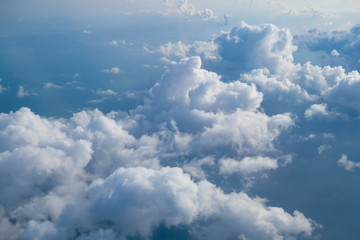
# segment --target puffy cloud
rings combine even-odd
[[[61,239],[75,237],[76,234],[80,234],[81,238],[106,235],[112,237],[115,233],[118,238],[123,239],[127,236],[139,235],[146,238],[151,236],[152,229],[162,223],[168,226],[186,225],[190,228],[190,233],[199,239],[224,239],[242,234],[247,237],[257,239],[261,238],[278,239],[299,234],[310,235],[316,225],[297,210],[291,215],[280,208],[265,206],[265,200],[257,198],[252,199],[245,192],[226,194],[212,184],[206,181],[195,183],[179,168],[171,168],[167,167],[156,170],[137,168],[120,168],[111,175],[105,179],[94,182],[87,191],[85,203],[81,201],[69,206],[55,224],[45,222],[31,223],[25,231],[23,239]],[[209,225],[203,225],[204,221],[209,221]],[[86,215],[86,220],[78,217]]]
[[[0,219],[7,227],[1,234],[16,239],[21,235],[21,239],[76,239],[117,238],[124,239],[129,236],[139,235],[146,238],[161,224],[168,226],[185,226],[189,233],[200,239],[223,239],[240,235],[252,239],[281,239],[301,234],[310,235],[316,225],[297,210],[292,215],[280,208],[268,207],[263,199],[251,198],[244,192],[227,194],[206,179],[212,172],[206,169],[221,166],[224,173],[230,173],[229,166],[233,164],[244,175],[277,168],[280,158],[254,157],[248,156],[266,156],[269,151],[276,155],[274,142],[283,131],[295,125],[291,114],[286,113],[269,116],[260,109],[263,97],[254,84],[245,83],[241,81],[223,82],[218,74],[201,68],[202,63],[200,57],[192,57],[171,64],[161,78],[149,91],[150,95],[144,104],[129,112],[112,112],[106,115],[96,109],[76,113],[69,119],[57,119],[40,117],[27,108],[7,114],[0,114],[0,163],[1,189],[0,204],[5,212]],[[243,160],[236,162],[226,161],[240,155]],[[99,94],[112,94],[111,91],[98,91]],[[192,175],[197,181],[192,180],[184,171]]]
[[[151,91],[153,97],[152,102],[152,106],[165,110],[172,108],[184,108],[202,110],[215,112],[221,110],[226,112],[233,111],[237,108],[253,111],[259,107],[262,100],[262,94],[256,91],[256,87],[253,85],[250,86],[244,83],[238,81],[227,83],[220,81],[220,77],[215,73],[201,69],[201,59],[197,57],[187,59],[183,59],[179,63],[172,65],[170,69],[165,73],[160,81],[155,84]]]
[[[216,38],[214,42],[218,44],[220,56],[225,60],[235,63],[237,68],[247,71],[259,68],[268,68],[271,73],[288,72],[293,66],[293,58],[292,53],[297,49],[292,42],[292,36],[289,29],[279,28],[271,24],[266,24],[259,26],[253,26],[249,25],[242,21],[238,26],[233,28],[230,33],[225,33]]]
[[[249,112],[238,109],[236,112],[228,115],[220,113],[216,114],[208,113],[200,113],[205,117],[214,119],[215,121],[212,126],[207,128],[200,136],[200,142],[201,146],[209,147],[230,146],[239,153],[251,153],[269,151],[273,150],[272,144],[274,139],[277,138],[282,131],[292,126],[294,123],[290,116],[286,114],[281,114],[270,117],[262,113]]]
[[[259,69],[253,70],[249,73],[242,74],[240,77],[241,80],[250,83],[256,84],[260,91],[264,93],[264,98],[267,100],[271,100],[276,99],[276,101],[289,101],[293,104],[317,100],[318,96],[309,93],[303,88],[298,84],[288,78],[282,78],[281,76],[275,75],[270,74],[269,70],[265,68],[266,69]]]
[[[348,171],[352,171],[356,168],[360,168],[360,162],[356,162],[349,160],[348,159],[347,155],[343,154],[341,158],[338,161],[338,165]]]
[[[173,43],[170,42],[160,46],[158,50],[156,51],[167,57],[175,57],[179,59],[182,58],[194,56],[200,56],[204,60],[210,60],[214,61],[219,60],[220,56],[219,57],[218,52],[217,45],[212,41],[205,42],[203,41],[196,41],[192,44],[185,44],[180,41],[176,43]],[[148,52],[152,52],[153,51],[147,50]]]
[[[105,73],[109,73],[118,74],[122,72],[122,70],[118,67],[113,67],[110,69],[106,69],[100,70]]]
[[[336,57],[340,56],[340,53],[335,49],[334,48],[331,52],[331,55]]]
[[[307,119],[311,119],[316,116],[319,117],[325,117],[329,115],[330,114],[327,109],[327,104],[313,104],[305,111],[304,115]]]
[[[332,86],[325,91],[324,90],[323,95],[324,99],[331,103],[339,104],[343,109],[353,109],[360,113],[360,95],[358,94],[360,90],[360,74],[356,71],[349,72],[351,73],[338,76],[336,80],[336,84]]]
[[[145,105],[138,108],[132,114],[138,117],[143,116],[144,121],[138,121],[134,128],[129,128],[130,133],[135,127],[136,131],[144,127],[151,128],[162,127],[165,122],[175,121],[180,132],[192,133],[190,149],[198,151],[214,147],[229,147],[237,152],[249,152],[259,150],[271,149],[272,142],[283,130],[292,126],[293,122],[289,114],[282,114],[270,116],[258,111],[263,95],[257,91],[255,86],[236,81],[227,83],[221,81],[217,74],[201,69],[201,61],[199,57],[193,57],[172,65],[151,90],[152,98],[147,101]]]
[[[160,47],[158,51],[162,54],[166,56],[174,55],[174,56],[178,57],[183,58],[187,56],[191,46],[185,44],[180,41],[179,42],[172,44],[174,43],[169,42],[161,46]]]

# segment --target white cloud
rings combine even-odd
[[[220,162],[220,173],[225,174],[229,174],[238,173],[246,175],[257,172],[267,170],[272,170],[278,168],[278,163],[276,159],[274,159],[267,157],[263,157],[260,156],[256,157],[246,157],[242,159],[239,161],[233,159],[227,158],[221,159]]]
[[[253,26],[249,25],[242,21],[238,26],[233,28],[230,33],[225,33],[216,38],[215,42],[218,46],[220,56],[225,60],[236,63],[239,69],[250,70],[258,68],[268,68],[271,73],[289,72],[293,67],[293,58],[292,53],[298,48],[292,44],[292,36],[289,29],[279,28],[271,24],[266,24],[259,26]]]
[[[109,44],[113,46],[118,46],[118,42],[116,40],[112,40]]]
[[[83,33],[86,34],[90,34],[93,33],[89,30],[83,30]]]
[[[356,70],[338,77],[336,84],[326,90],[322,94],[325,100],[331,103],[339,104],[342,108],[346,108],[353,109],[360,112],[360,95],[358,94],[360,90],[360,74]]]
[[[235,110],[239,108],[252,111],[259,107],[262,100],[262,94],[256,91],[256,87],[253,85],[250,86],[244,83],[238,81],[227,83],[220,81],[220,77],[215,73],[201,69],[201,59],[197,57],[187,59],[183,59],[179,63],[171,65],[169,70],[165,73],[160,81],[155,84],[151,91],[153,95],[152,104],[155,108],[168,109],[178,107],[216,112],[218,109],[226,112]]]
[[[102,95],[116,95],[117,93],[110,89],[104,90],[100,89],[96,91],[97,94]]]
[[[207,157],[200,159],[194,159],[189,162],[184,164],[182,167],[183,171],[189,174],[194,178],[202,179],[206,179],[206,175],[204,171],[202,170],[202,166],[212,166],[215,164],[215,160],[214,157],[208,156]]]
[[[176,5],[176,4],[170,1],[165,1],[164,4],[169,8],[169,12],[167,14],[174,12],[175,13],[186,16],[192,17],[196,17],[200,18],[205,21],[212,21],[216,22],[227,23],[227,17],[225,16],[216,16],[213,11],[213,10],[206,8],[204,10],[200,10],[196,8],[194,4],[190,4],[188,0],[180,0],[180,4]]]
[[[55,224],[47,222],[31,223],[25,231],[24,236],[29,237],[23,239],[49,239],[66,239],[75,234],[76,229],[84,238],[90,230],[88,237],[103,233],[101,227],[103,222],[111,222],[111,228],[107,233],[110,237],[115,233],[117,237],[124,238],[128,236],[132,236],[136,233],[143,237],[150,237],[153,228],[163,223],[167,226],[189,226],[191,234],[199,239],[225,239],[231,236],[242,234],[247,237],[255,239],[280,239],[286,236],[293,236],[300,234],[310,235],[316,225],[311,220],[306,218],[299,211],[295,211],[292,215],[277,207],[267,207],[263,199],[256,198],[252,199],[245,192],[226,194],[218,188],[205,180],[195,184],[180,168],[172,168],[167,167],[157,170],[141,168],[119,168],[111,175],[105,179],[94,182],[86,192],[86,202],[82,199],[67,208]],[[203,225],[204,221],[209,221],[209,225]],[[86,215],[86,220],[78,217]]]
[[[187,56],[191,46],[189,45],[184,44],[180,41],[174,44],[170,42],[169,42],[161,46],[160,47],[158,51],[162,54],[168,57],[169,56],[173,55],[177,57],[183,58]]]
[[[109,69],[106,69],[100,70],[105,73],[109,73],[118,74],[124,72],[118,67],[113,67]]]
[[[46,82],[44,83],[43,84],[43,85],[45,89],[56,88],[62,88],[64,87],[55,84],[51,82]]]
[[[278,155],[280,151],[275,148],[274,143],[281,133],[295,124],[291,114],[285,113],[269,116],[260,108],[264,96],[254,84],[248,84],[241,81],[222,81],[219,75],[201,68],[202,63],[200,57],[191,57],[171,64],[161,78],[149,91],[149,96],[144,103],[128,113],[122,112],[112,112],[106,115],[98,110],[81,111],[69,119],[58,119],[39,117],[26,108],[7,114],[0,114],[0,174],[6,184],[0,185],[0,205],[4,207],[7,215],[2,217],[1,221],[12,226],[8,231],[15,231],[15,236],[22,235],[22,239],[93,239],[98,237],[123,238],[137,234],[145,238],[150,236],[153,230],[161,224],[172,226],[185,226],[191,235],[200,239],[223,239],[240,235],[249,239],[282,239],[300,234],[311,235],[316,224],[298,211],[290,215],[281,208],[267,206],[264,199],[250,197],[244,192],[226,194],[218,187],[206,180],[207,176],[212,173],[209,169],[220,166],[220,171],[226,174],[241,172],[244,177],[253,173],[266,171],[278,168],[282,157],[249,157],[254,156]],[[95,93],[105,95],[114,95],[115,91],[98,89]],[[239,162],[233,159],[240,154],[244,157]],[[104,72],[118,73],[115,67]],[[192,180],[184,171],[192,175],[197,181]],[[284,156],[285,164],[291,160]],[[217,165],[216,159],[222,159]]]
[[[187,57],[196,56],[200,56],[204,60],[211,60],[215,61],[220,59],[220,56],[218,55],[217,46],[213,41],[206,42],[202,41],[196,41],[192,44],[185,44],[180,41],[176,43],[173,43],[170,42],[160,46],[158,50],[157,51],[163,55],[167,57],[176,57],[179,59]],[[144,49],[148,52],[153,52],[148,49]]]
[[[264,93],[265,97],[270,97],[267,99],[277,99],[277,101],[292,101],[292,103],[301,103],[305,101],[313,101],[319,98],[315,95],[310,94],[304,89],[299,85],[293,82],[288,78],[282,78],[277,75],[271,75],[268,69],[259,69],[253,70],[249,73],[242,74],[240,77],[241,80],[249,83],[253,83]]]
[[[311,108],[306,109],[304,115],[307,119],[311,119],[315,117],[315,116],[320,117],[325,117],[329,115],[330,114],[327,109],[327,104],[314,104],[309,107]]]
[[[331,51],[331,55],[336,57],[340,56],[340,54],[337,50],[334,49]]]
[[[356,168],[360,168],[360,162],[356,162],[349,160],[348,161],[347,155],[343,154],[341,158],[338,161],[339,166],[344,168],[344,169],[348,171],[352,171]]]
[[[21,98],[26,97],[31,95],[30,91],[26,90],[25,90],[24,86],[20,86],[22,85],[18,86],[17,97]]]
[[[331,146],[327,144],[323,144],[319,146],[317,150],[318,150],[318,153],[319,155],[325,152],[330,150],[331,148]]]
[[[323,10],[318,8],[313,8],[313,7],[311,8],[304,8],[300,10],[301,9],[291,8],[290,8],[283,12],[291,16],[304,16],[317,17],[321,17],[325,18],[326,17],[330,17],[331,15],[327,13]]]

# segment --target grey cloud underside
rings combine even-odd
[[[229,33],[224,33],[208,44],[199,42],[189,45],[181,43],[165,45],[158,51],[166,56],[175,56],[182,59],[170,63],[162,77],[149,91],[149,95],[144,104],[127,113],[119,112],[103,113],[97,110],[77,112],[71,119],[57,119],[40,117],[27,108],[6,114],[0,114],[0,189],[2,193],[0,197],[1,238],[12,239],[122,239],[132,236],[139,236],[146,239],[151,238],[152,231],[161,225],[168,227],[185,227],[192,238],[200,239],[226,239],[240,236],[247,239],[293,239],[299,236],[310,236],[319,225],[299,211],[288,213],[283,208],[268,206],[266,199],[251,197],[244,191],[226,193],[207,177],[237,174],[242,178],[277,169],[291,163],[291,156],[285,155],[277,148],[276,141],[284,131],[291,131],[297,120],[313,121],[340,114],[338,109],[360,112],[358,92],[360,84],[358,71],[347,72],[341,67],[320,67],[310,63],[300,64],[294,62],[293,53],[296,49],[290,31],[272,25],[252,26],[242,23]],[[215,62],[222,71],[234,70],[237,80],[222,79],[219,74],[203,68],[201,57],[188,57],[194,53],[200,53],[209,69]],[[358,164],[349,160],[344,154],[337,164],[348,170],[357,168]],[[331,149],[327,144],[318,149],[319,154]]]

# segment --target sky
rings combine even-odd
[[[230,239],[251,240],[338,239],[357,240],[360,233],[360,153],[358,149],[360,126],[360,0],[287,1],[283,0],[228,0],[220,1],[190,0],[72,0],[2,0],[0,7],[0,239],[43,240],[47,239],[96,240]]]

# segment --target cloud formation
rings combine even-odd
[[[299,234],[310,235],[317,225],[297,210],[292,215],[280,208],[267,206],[264,199],[251,198],[244,192],[224,193],[221,188],[205,179],[210,173],[205,168],[220,165],[220,172],[229,173],[226,160],[238,155],[245,156],[240,162],[235,162],[236,168],[245,175],[278,168],[278,160],[266,157],[267,153],[277,154],[273,141],[285,130],[290,128],[294,123],[290,114],[286,113],[268,116],[260,108],[263,96],[254,85],[238,81],[223,82],[218,74],[201,68],[201,58],[194,57],[185,59],[171,65],[161,78],[150,90],[150,97],[140,106],[128,113],[112,112],[106,115],[98,110],[80,111],[68,119],[57,119],[40,117],[27,108],[7,114],[0,114],[0,168],[2,179],[0,203],[3,213],[0,220],[6,226],[0,234],[10,239],[58,239],[95,239],[103,237],[115,239],[138,235],[148,239],[156,227],[162,224],[168,227],[185,226],[190,235],[200,239],[221,239],[241,235],[251,238],[270,238],[274,239],[295,236]],[[263,157],[245,157],[260,152]],[[111,94],[108,90],[98,93]]]

